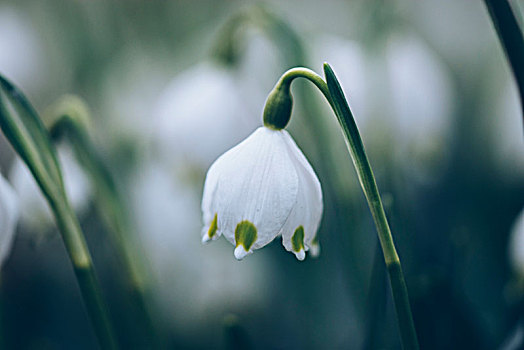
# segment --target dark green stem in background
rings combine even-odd
[[[161,347],[161,342],[156,331],[153,319],[150,313],[146,296],[146,283],[144,279],[144,268],[139,250],[133,236],[122,200],[110,173],[94,147],[87,132],[87,125],[89,125],[90,117],[88,109],[81,99],[74,96],[64,96],[47,115],[45,120],[49,122],[48,128],[51,135],[54,139],[65,137],[71,144],[80,163],[89,175],[95,188],[97,208],[102,218],[108,227],[109,238],[115,249],[117,257],[122,267],[121,275],[133,303],[132,307],[136,311],[140,326],[147,337],[146,341],[148,345],[157,348]]]
[[[522,115],[524,122],[524,37],[508,0],[484,0],[489,12],[492,21],[494,25],[509,62],[518,87],[521,105]]]
[[[387,296],[386,271],[383,257],[381,253],[381,249],[378,242],[377,242],[374,254],[371,276],[367,294],[366,317],[366,332],[364,336],[363,350],[372,350],[380,348],[382,338],[378,335],[376,330],[382,328],[384,319],[383,316],[386,312]]]
[[[287,114],[287,108],[276,108],[272,105],[278,101],[291,99],[290,87],[293,80],[298,77],[305,78],[310,81],[320,90],[327,100],[335,113],[340,125],[360,183],[366,198],[375,223],[391,284],[393,295],[403,347],[410,350],[419,348],[406,286],[401,266],[372,169],[369,163],[356,123],[336,77],[328,64],[323,64],[326,77],[326,82],[317,73],[305,68],[293,68],[283,74],[270,94],[264,112],[264,120],[277,121],[279,125],[286,125],[291,115],[291,110]],[[282,98],[281,94],[288,95]]]
[[[85,240],[79,225],[68,203],[64,201],[50,201],[50,205],[54,213],[60,232],[66,232],[62,234],[67,249],[70,255],[76,277],[78,281],[85,304],[101,345],[105,349],[118,349],[114,333],[95,273]]]

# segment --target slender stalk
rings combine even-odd
[[[379,244],[377,242],[374,254],[372,270],[368,291],[366,310],[366,325],[365,336],[362,349],[367,350],[371,350],[379,348],[381,340],[380,336],[378,336],[376,330],[381,329],[383,318],[386,308],[387,297],[386,270],[384,265],[384,261]]]
[[[143,277],[143,268],[137,246],[134,242],[125,212],[123,202],[111,175],[92,144],[85,128],[90,118],[88,110],[84,103],[76,97],[67,96],[58,103],[56,108],[47,116],[51,123],[48,127],[53,138],[67,137],[73,148],[78,159],[89,175],[96,188],[97,208],[102,218],[108,227],[109,237],[115,248],[117,257],[123,268],[121,275],[133,302],[133,307],[140,321],[140,329],[145,333],[147,344],[156,348],[162,347],[151,315],[148,306],[145,289],[146,284]]]
[[[55,215],[56,221],[61,233],[74,270],[90,318],[100,343],[103,349],[118,349],[115,338],[113,329],[102,296],[95,273],[91,258],[84,237],[77,220],[67,201],[58,201],[48,198],[49,203]]]
[[[329,103],[338,119],[360,183],[366,198],[376,226],[390,281],[397,315],[402,342],[404,349],[418,349],[419,347],[413,320],[406,286],[400,262],[386,216],[373,172],[370,165],[357,127],[351,112],[336,78],[329,65],[325,64],[324,67],[326,75],[327,83],[317,74],[309,69],[300,67],[291,69],[285,72],[278,81],[273,91],[277,94],[284,93],[290,95],[290,87],[293,80],[300,77],[311,81],[322,93]],[[288,122],[281,122],[284,126]]]
[[[508,0],[484,0],[492,21],[494,25],[509,62],[518,87],[521,103],[523,121],[524,119],[524,37],[517,20]]]

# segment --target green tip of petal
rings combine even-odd
[[[249,251],[251,247],[257,238],[257,230],[255,226],[249,220],[245,220],[236,225],[235,234],[236,247],[243,246],[245,251]]]
[[[298,253],[299,252],[304,249],[304,230],[303,226],[299,226],[295,231],[291,239],[292,247],[293,251]]]
[[[210,238],[208,239],[212,239],[215,235],[217,231],[217,213],[215,213],[215,215],[210,225],[207,235]]]

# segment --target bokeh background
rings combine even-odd
[[[332,112],[313,85],[298,80],[294,85],[294,113],[289,130],[316,170],[323,186],[325,211],[320,229],[321,256],[299,262],[283,248],[279,239],[239,263],[234,259],[232,246],[223,239],[208,245],[200,244],[200,199],[206,170],[217,156],[244,138],[260,124],[265,98],[282,73],[294,65],[305,65],[320,73],[324,61],[330,62],[341,81],[363,137],[381,191],[404,270],[422,349],[514,349],[523,344],[523,267],[509,257],[523,248],[511,245],[516,218],[524,208],[524,148],[521,109],[514,80],[484,4],[481,0],[409,1],[350,0],[245,2],[229,0],[179,1],[21,1],[0,1],[0,73],[17,84],[41,113],[64,94],[76,94],[85,100],[92,114],[91,138],[121,191],[133,229],[128,235],[137,243],[137,258],[143,266],[156,326],[166,348],[197,349],[229,348],[238,342],[255,349],[400,349],[400,343],[390,291],[370,214]],[[4,138],[0,141],[0,168],[21,197],[21,217],[11,255],[2,267],[2,336],[5,349],[97,349],[97,345],[64,246],[38,190]],[[86,235],[120,341],[124,348],[146,348],[145,333],[133,318],[126,292],[117,277],[121,270],[93,199],[93,185],[75,161],[69,144],[59,144],[68,190]],[[522,19],[524,1],[512,1],[518,19]]]

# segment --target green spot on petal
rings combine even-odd
[[[208,235],[210,239],[216,234],[217,230],[217,213],[216,213],[213,220],[212,221],[208,231]]]
[[[256,227],[252,223],[247,220],[243,220],[236,227],[235,232],[235,236],[236,246],[243,245],[246,251],[248,251],[256,240],[257,238],[257,231]]]
[[[302,225],[295,230],[295,231],[291,239],[292,247],[293,251],[298,252],[303,249],[304,249],[304,229]]]

